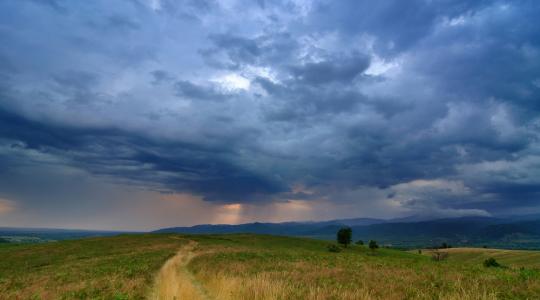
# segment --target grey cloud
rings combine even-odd
[[[33,0],[30,2],[33,2],[40,5],[47,6],[58,12],[62,13],[66,12],[66,9],[64,5],[60,3],[63,1],[59,0]]]
[[[230,58],[234,61],[243,61],[249,63],[253,63],[256,59],[262,52],[256,40],[230,35],[219,34],[221,35],[214,35],[209,37],[213,42],[215,44],[216,50],[221,49],[226,49]]]
[[[159,84],[165,82],[171,81],[175,79],[174,76],[173,76],[166,71],[162,70],[155,70],[149,73],[153,76],[154,81],[153,79],[152,84]]]
[[[53,75],[53,79],[57,84],[63,88],[69,88],[77,90],[88,90],[96,85],[99,81],[99,76],[93,73],[81,71],[71,70],[72,71],[63,72],[57,75]]]
[[[160,7],[158,10],[159,13],[169,15],[175,18],[179,18],[198,22],[202,19],[200,18],[218,9],[220,4],[214,0],[184,0],[180,1],[168,0],[162,0],[158,2]]]
[[[209,39],[212,43],[211,47],[204,48],[199,51],[209,65],[217,68],[238,69],[247,65],[268,66],[277,68],[284,67],[283,64],[287,62],[296,63],[295,56],[300,50],[300,44],[294,39],[292,35],[286,32],[265,32],[253,37],[246,37],[231,33],[223,33],[210,35]]]
[[[125,184],[163,193],[189,192],[214,202],[272,202],[290,199],[342,201],[364,205],[376,200],[378,209],[393,200],[404,209],[434,211],[498,213],[506,208],[539,206],[534,158],[538,157],[540,120],[538,116],[540,36],[536,20],[540,7],[535,1],[418,1],[316,1],[301,8],[298,3],[240,2],[230,7],[213,1],[161,2],[160,9],[142,1],[75,3],[57,1],[66,13],[61,14],[47,6],[9,2],[0,4],[0,108],[0,135],[7,150],[0,155],[1,178],[8,178],[26,163],[45,170],[53,166],[99,178],[113,184]],[[407,194],[392,187],[417,180],[459,182],[468,188],[469,194],[447,196],[443,190]],[[489,168],[504,168],[505,177],[481,164],[494,164]],[[310,191],[293,191],[299,184]],[[216,83],[223,78],[233,78],[226,84]]]
[[[174,85],[176,95],[190,99],[195,99],[215,101],[219,101],[224,100],[230,97],[230,95],[226,93],[221,92],[214,86],[209,86],[205,87],[194,84],[188,81],[177,81]]]
[[[338,82],[349,83],[366,70],[369,66],[369,58],[361,55],[356,55],[351,57],[332,59],[320,62],[309,62],[299,66],[292,66],[291,69],[292,73],[297,79],[309,84],[313,84],[317,85],[336,81]]]
[[[220,201],[254,201],[266,195],[286,190],[282,183],[277,180],[258,174],[235,165],[228,160],[228,149],[208,149],[198,145],[182,143],[157,143],[142,136],[107,128],[95,130],[56,127],[30,121],[7,112],[1,112],[2,136],[8,139],[6,145],[16,152],[29,150],[59,159],[63,164],[84,170],[129,184],[146,186],[159,192],[190,191],[205,195],[207,200]],[[8,164],[4,165],[3,172],[15,171],[21,162],[5,157],[0,161]],[[47,165],[50,162],[37,160],[33,163]]]
[[[335,3],[331,1],[322,1],[317,4],[312,17],[313,26],[327,30],[340,30],[352,35],[363,33],[373,35],[376,39],[377,50],[384,55],[395,55],[416,45],[419,41],[433,33],[434,27],[443,17],[452,18],[465,14],[471,14],[484,7],[497,2],[480,0],[474,1],[457,0],[453,1],[428,1],[418,0],[406,2],[395,0],[384,1],[375,3],[368,1],[356,1],[352,0]]]

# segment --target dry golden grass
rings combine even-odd
[[[450,248],[446,249],[440,249],[436,250],[428,249],[422,250],[422,254],[430,256],[434,251],[445,252],[449,254],[448,261],[455,263],[463,263],[470,264],[481,263],[486,259],[492,257],[505,266],[517,268],[522,267],[529,267],[540,268],[540,251],[518,250],[492,249],[486,248]]]
[[[235,276],[224,272],[215,273],[210,269],[201,270],[202,274],[198,277],[204,284],[213,299],[226,300],[248,300],[252,299],[267,300],[290,299],[310,299],[317,300],[332,299],[357,300],[370,299],[403,299],[407,298],[422,299],[497,299],[496,293],[483,286],[478,282],[465,284],[461,281],[454,282],[451,291],[437,292],[438,288],[434,285],[425,290],[423,286],[417,284],[423,279],[418,276],[409,276],[408,272],[386,270],[374,277],[373,272],[367,271],[363,279],[348,280],[346,271],[333,269],[320,269],[315,267],[295,269],[291,264],[290,269],[279,272],[265,272],[257,273],[248,277],[241,274]],[[319,281],[334,277],[335,281],[325,284],[319,284]],[[231,269],[240,269],[240,267],[231,265]]]
[[[352,247],[340,253],[331,253],[326,250],[326,242],[279,237],[238,235],[220,236],[218,241],[209,237],[193,237],[200,242],[199,248],[205,251],[191,261],[188,267],[194,274],[196,279],[203,284],[212,299],[258,299],[262,300],[275,299],[425,299],[540,299],[540,274],[538,269],[486,268],[480,263],[469,264],[465,263],[435,262],[426,256],[396,250],[382,249],[372,252],[362,247]]]
[[[8,247],[0,249],[0,299],[166,299],[266,300],[309,299],[321,300],[337,299],[540,299],[540,269],[518,264],[536,256],[538,252],[511,252],[496,252],[521,267],[485,268],[477,256],[486,254],[478,250],[454,249],[448,260],[435,262],[429,256],[388,249],[370,250],[364,247],[352,246],[339,253],[332,253],[327,250],[328,241],[257,235],[133,235],[98,239],[90,239],[42,245]],[[489,255],[496,253],[488,249]]]
[[[226,300],[242,300],[261,299],[268,300],[289,299],[291,295],[298,294],[295,285],[290,283],[286,280],[277,278],[270,274],[257,274],[249,278],[244,278],[240,276],[232,276],[222,273],[205,280],[205,285],[213,299]],[[351,299],[372,299],[368,290],[354,290],[339,294],[333,293],[335,298],[347,300]],[[316,300],[329,299],[329,292],[320,288],[315,288],[307,291],[304,299],[312,299]],[[282,276],[288,275],[283,272]]]

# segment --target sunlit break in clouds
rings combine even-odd
[[[411,0],[355,1],[132,0],[108,1],[27,0],[23,1],[0,1],[0,226],[28,226],[142,230],[178,225],[266,221],[315,220],[357,217],[393,218],[414,215],[447,216],[491,216],[540,212],[540,1]]]

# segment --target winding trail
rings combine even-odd
[[[202,286],[187,269],[187,265],[195,255],[194,250],[197,243],[194,241],[189,241],[187,245],[183,246],[174,257],[170,258],[163,266],[159,272],[155,281],[153,289],[151,294],[150,299],[155,300],[207,300],[211,299],[205,290]]]

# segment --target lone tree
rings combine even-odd
[[[376,241],[374,240],[370,240],[368,245],[371,250],[375,250],[375,249],[379,248],[379,247]]]
[[[342,227],[337,233],[337,242],[345,247],[346,247],[351,243],[352,239],[352,229],[349,227]]]

